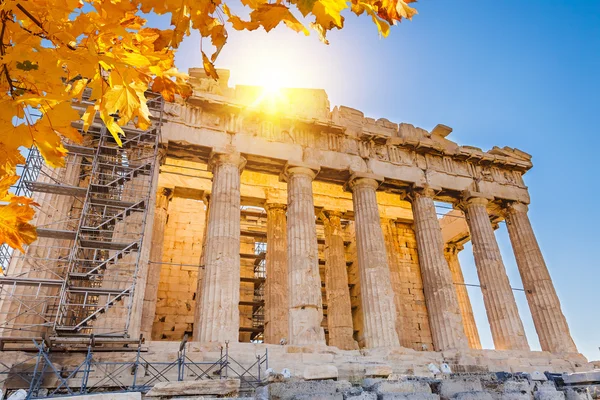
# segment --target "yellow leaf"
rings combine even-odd
[[[230,22],[235,30],[241,31],[242,30],[246,30],[251,31],[255,30],[261,26],[258,22],[249,21],[245,21],[241,20],[238,16],[232,14],[226,4],[222,4],[222,8],[224,12],[228,17],[228,22]]]
[[[94,105],[91,105],[86,108],[86,110],[81,119],[83,120],[83,131],[87,133],[87,132],[89,128],[92,124],[94,120],[96,114],[96,110]]]
[[[250,14],[251,20],[262,25],[266,32],[268,32],[277,26],[280,22],[284,22],[288,27],[298,32],[302,32],[306,35],[309,34],[308,30],[296,19],[290,11],[289,8],[281,4],[262,4]]]
[[[16,127],[11,125],[9,130],[8,128],[3,135],[0,135],[0,175],[7,174],[13,174],[17,165],[26,162],[19,150],[20,146],[29,147],[31,143],[31,138],[27,125],[22,124]]]
[[[32,206],[32,200],[22,197],[13,197],[8,205],[0,205],[0,243],[5,243],[14,248],[24,252],[23,245],[30,245],[37,237],[36,230],[34,226],[29,223],[34,216],[35,212]]]
[[[206,73],[209,77],[211,77],[216,80],[219,78],[218,74],[214,66],[210,61],[204,52],[202,52],[203,64],[204,69]]]
[[[71,126],[71,123],[79,119],[79,114],[72,106],[71,101],[60,103],[48,110],[46,110],[44,115],[40,121],[35,125],[38,126],[42,124],[46,125],[57,133],[71,140],[76,143],[81,143],[83,139],[78,130]]]
[[[341,15],[342,10],[348,7],[346,0],[317,0],[314,5],[312,12],[315,16],[315,23],[321,25],[326,30],[334,28],[342,28],[343,26],[344,19]]]
[[[29,127],[32,133],[34,143],[40,152],[47,164],[55,168],[62,167],[66,164],[64,159],[68,152],[63,146],[60,138],[55,131],[48,125],[41,123]]]
[[[9,192],[10,187],[14,185],[19,179],[19,176],[15,175],[5,175],[0,177],[0,201],[7,201],[10,199]]]
[[[106,127],[109,131],[119,146],[122,146],[122,141],[120,136],[124,136],[124,132],[120,126],[115,122],[114,117],[110,115],[106,109],[101,109],[100,116],[104,123]]]
[[[69,91],[71,97],[76,98],[80,99],[87,84],[88,80],[89,79],[77,79],[67,87],[67,91]]]
[[[407,5],[407,3],[413,2],[415,0],[405,1],[401,0],[397,0],[397,4],[396,9],[399,15],[405,18],[410,20],[413,16],[417,14],[417,10]]]
[[[119,124],[123,125],[129,121],[133,116],[136,110],[142,106],[137,92],[134,87],[126,84],[121,84],[113,87],[104,94],[102,101],[103,106],[107,109],[109,114],[119,114]]]
[[[211,29],[211,41],[216,50],[211,56],[211,60],[213,64],[221,51],[227,40],[227,33],[223,25],[217,25]]]

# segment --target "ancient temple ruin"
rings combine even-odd
[[[190,70],[194,96],[171,103],[153,99],[154,127],[144,132],[128,127],[123,147],[119,147],[97,120],[82,145],[67,145],[70,154],[64,169],[49,170],[35,151],[30,152],[21,188],[42,205],[36,221],[40,238],[22,254],[3,249],[2,262],[5,274],[0,280],[0,330],[4,352],[20,349],[34,338],[49,339],[50,346],[87,341],[93,334],[95,343],[134,343],[141,334],[154,358],[177,347],[186,334],[200,354],[226,342],[236,351],[247,355],[268,348],[274,367],[334,364],[342,371],[351,362],[376,363],[382,356],[395,372],[423,370],[430,361],[448,361],[457,367],[510,372],[545,368],[570,372],[587,364],[575,345],[527,213],[530,197],[522,176],[532,167],[531,155],[511,147],[495,147],[488,151],[450,141],[451,128],[439,124],[430,132],[409,124],[365,117],[361,111],[342,106],[331,108],[325,91],[313,89],[283,89],[274,93],[252,86],[228,87],[228,71],[221,71],[217,82],[206,77],[202,69]],[[531,352],[494,233],[499,222],[505,221],[542,351]],[[457,254],[470,240],[495,348],[483,351]],[[446,215],[439,215],[439,203],[447,204]]]

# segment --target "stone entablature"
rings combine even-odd
[[[529,204],[529,196],[521,175],[531,168],[531,156],[517,149],[496,147],[486,152],[472,146],[460,146],[446,138],[451,129],[440,124],[430,132],[404,123],[396,124],[384,119],[365,118],[361,112],[342,106],[326,113],[319,107],[299,115],[265,113],[259,106],[248,105],[247,95],[238,98],[237,89],[230,89],[227,96],[196,90],[185,106],[178,104],[167,105],[166,117],[169,122],[163,130],[163,142],[169,142],[169,155],[207,161],[211,150],[232,146],[249,160],[246,169],[279,174],[287,162],[305,162],[320,166],[319,181],[344,183],[353,172],[370,172],[382,176],[385,180],[381,188],[395,193],[410,185],[421,187],[428,185],[439,190],[439,199],[451,200],[464,190],[483,192],[498,199],[518,201]],[[289,89],[290,97],[312,100],[314,89]],[[329,105],[325,100],[316,103]],[[327,96],[319,90],[319,97]]]

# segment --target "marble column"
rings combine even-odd
[[[245,159],[237,153],[216,153],[211,156],[209,167],[213,174],[210,209],[206,234],[205,251],[204,261],[205,265],[199,311],[194,319],[195,340],[201,342],[221,342],[226,341],[237,342],[239,334],[240,261],[240,172],[245,164]]]
[[[289,343],[293,345],[325,344],[325,335],[321,325],[323,318],[322,299],[318,260],[318,248],[312,182],[316,175],[314,167],[299,165],[287,165],[283,178],[287,181],[288,199],[287,217],[289,308]]]
[[[450,270],[443,251],[444,245],[440,225],[437,217],[433,197],[435,192],[430,188],[414,190],[412,194],[412,207],[414,219],[414,228],[417,241],[417,247],[423,282],[426,302],[429,313],[429,318],[435,350],[440,351],[451,349],[465,349],[469,347],[467,338],[464,329],[459,305]]]
[[[494,343],[496,350],[530,350],[515,300],[487,210],[488,199],[477,194],[468,193],[461,207],[465,213],[472,241],[474,257],[484,301]]]
[[[379,185],[379,178],[371,174],[361,174],[352,176],[347,186],[352,192],[356,229],[356,241],[358,256],[358,263],[361,291],[361,299],[365,325],[364,329],[365,347],[370,348],[399,346],[399,339],[396,330],[396,310],[386,250],[376,196],[376,191]]]
[[[325,272],[327,308],[327,317],[329,345],[344,350],[353,350],[358,349],[358,345],[353,336],[354,331],[346,262],[344,240],[340,212],[329,211],[325,213],[324,223],[325,227],[325,251],[326,259]]]
[[[450,269],[457,296],[463,322],[465,332],[469,345],[470,349],[482,349],[480,339],[475,321],[471,303],[465,283],[458,257],[458,253],[463,250],[463,246],[456,244],[447,244],[444,250],[444,253]]]
[[[282,204],[268,203],[264,206],[267,213],[267,242],[266,265],[265,298],[264,333],[264,343],[279,344],[282,339],[289,340],[288,276],[286,210],[286,206]]]
[[[507,227],[526,295],[531,311],[534,323],[540,342],[542,350],[555,353],[566,352],[578,352],[571,335],[566,319],[561,309],[561,305],[527,214],[528,209],[527,205],[520,203],[511,203],[506,210],[506,219]]]
[[[172,194],[172,190],[167,188],[160,188],[156,195],[156,203],[154,211],[154,218],[150,252],[148,273],[146,283],[142,310],[141,331],[146,340],[152,340],[151,334],[155,316],[159,282],[162,265],[162,260],[164,236],[168,213],[168,207]]]

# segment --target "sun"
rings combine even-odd
[[[288,99],[282,86],[275,79],[262,85],[258,96],[251,106],[261,109],[260,110],[269,114],[275,114],[284,112],[287,107]]]

